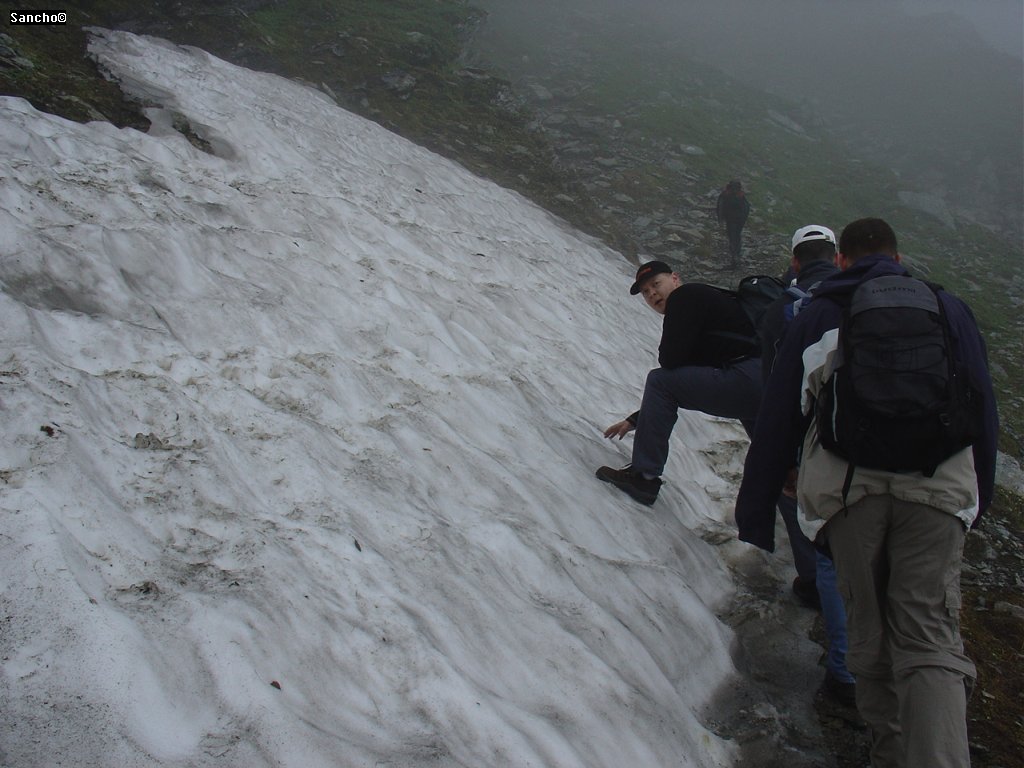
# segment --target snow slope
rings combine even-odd
[[[664,492],[654,508],[641,507],[592,477],[598,464],[628,462],[629,442],[608,444],[600,431],[636,407],[645,372],[653,365],[660,319],[627,293],[632,270],[627,261],[520,198],[339,108],[317,91],[157,40],[97,30],[92,51],[109,71],[152,105],[149,135],[100,123],[80,125],[37,112],[21,99],[0,98],[0,413],[5,438],[0,445],[0,764],[12,766],[635,766],[725,766],[736,750],[701,725],[701,712],[733,671],[730,631],[714,617],[733,589],[722,553],[700,536],[726,529],[744,438],[733,423],[683,413],[677,429]],[[197,149],[174,128],[186,122],[210,150]]]

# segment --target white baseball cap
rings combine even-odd
[[[834,232],[829,228],[819,225],[808,225],[798,229],[794,234],[792,240],[792,250],[795,250],[798,245],[810,241],[823,240],[836,246],[836,238]]]

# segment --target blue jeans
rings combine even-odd
[[[816,584],[821,602],[823,619],[829,646],[826,658],[826,668],[836,680],[845,683],[852,683],[856,680],[846,667],[846,656],[848,648],[845,607],[838,588],[836,572],[833,560],[820,552],[816,552],[817,560],[817,573]]]
[[[762,385],[761,358],[751,358],[723,368],[704,366],[683,366],[671,369],[657,368],[648,374],[635,436],[632,457],[632,469],[656,477],[662,476],[669,451],[669,439],[676,423],[679,409],[699,411],[716,416],[741,420],[749,435],[755,423],[761,398]]]
[[[812,541],[804,534],[799,525],[797,500],[782,494],[777,501],[777,507],[786,527],[794,561],[794,565],[798,575],[802,580],[812,582],[816,581],[818,571],[817,560],[818,553]]]

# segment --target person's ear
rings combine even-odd
[[[893,258],[896,263],[900,263],[901,261],[901,257],[899,253],[898,252],[894,254]]]
[[[794,254],[791,258],[790,266],[794,273],[799,273],[800,269],[800,263]]]
[[[848,266],[848,262],[846,258],[842,253],[837,251],[835,257],[834,262],[837,267],[841,270],[845,270]]]

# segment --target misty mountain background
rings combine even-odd
[[[793,103],[803,118],[815,121],[848,144],[850,152],[867,162],[896,170],[914,190],[940,198],[960,216],[983,223],[1019,241],[1024,231],[1024,88],[1022,84],[1022,3],[993,0],[959,4],[824,0],[779,0],[775,2],[637,0],[627,3],[617,0],[478,0],[489,14],[476,46],[482,58],[492,57],[515,79],[547,71],[557,77],[561,68],[588,45],[588,31],[598,27],[615,30],[623,50],[631,50],[637,70],[646,57],[670,65],[688,59],[714,67],[748,86]],[[617,51],[604,49],[609,60]]]
[[[725,284],[738,275],[722,273],[720,244],[712,239],[714,194],[729,177],[743,178],[755,208],[746,231],[747,255],[738,272],[772,272],[785,266],[788,232],[808,220],[840,228],[854,218],[877,214],[894,223],[909,267],[965,296],[973,305],[988,337],[1003,421],[1003,449],[1020,456],[1024,406],[1019,385],[1024,344],[1021,307],[1024,303],[1024,71],[1020,39],[1005,32],[1022,29],[1023,6],[994,0],[956,7],[942,3],[790,1],[769,3],[641,0],[637,3],[522,0],[480,0],[488,15],[469,43],[473,62],[499,70],[537,116],[537,129],[549,137],[561,168],[584,188],[571,202],[594,198],[606,222],[614,218],[628,230],[627,238],[610,241],[635,260],[657,255],[679,265],[690,278]]]

